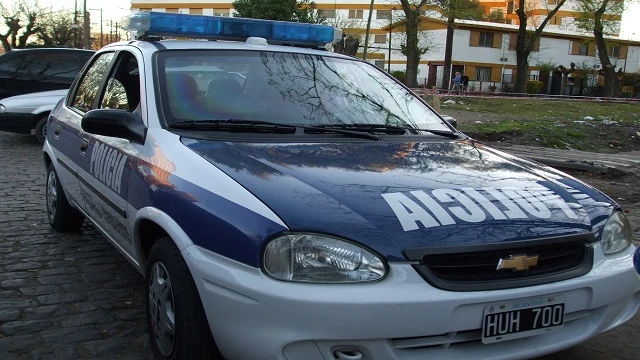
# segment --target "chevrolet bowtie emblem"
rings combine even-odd
[[[536,266],[538,262],[538,255],[529,256],[525,254],[520,254],[518,255],[510,255],[506,257],[500,259],[498,264],[496,270],[502,270],[525,271]]]

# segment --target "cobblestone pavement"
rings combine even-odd
[[[40,145],[31,137],[0,132],[0,359],[150,359],[150,350],[145,328],[143,279],[91,225],[85,225],[81,232],[61,235],[50,229],[44,210],[44,182],[45,178]],[[625,325],[569,350],[545,358],[546,360],[575,359],[637,359],[640,352],[640,341],[636,338],[640,331],[640,314]]]
[[[85,224],[80,233],[60,234],[49,228],[44,209],[44,187],[45,175],[40,146],[33,137],[0,133],[0,359],[151,359],[146,330],[143,278],[91,225]]]

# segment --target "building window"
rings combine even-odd
[[[363,10],[356,10],[352,9],[350,10],[349,11],[348,18],[355,19],[363,19]]]
[[[321,18],[325,18],[329,19],[332,18],[336,18],[336,10],[334,10],[320,9],[319,11],[318,9],[318,14]]]
[[[551,5],[556,5],[558,4],[558,0],[548,0],[548,4]]]
[[[619,58],[621,53],[621,46],[617,45],[613,45],[615,46],[611,46],[608,50],[609,50],[609,56],[612,57]]]
[[[382,19],[386,20],[391,19],[391,10],[377,10],[376,17],[376,19]]]
[[[478,81],[482,81],[486,82],[491,81],[491,72],[492,68],[490,67],[476,67],[476,78]]]
[[[562,23],[562,17],[556,16],[554,16],[550,19],[549,24],[554,25],[561,25]]]
[[[219,9],[213,9],[213,12],[215,16],[229,16],[230,12],[229,9],[217,8]]]
[[[165,12],[170,13],[177,13],[175,14],[179,13],[179,9],[177,8],[167,8],[166,7]]]
[[[190,8],[189,10],[189,14],[196,15],[203,15],[203,9],[199,8]]]
[[[380,68],[380,69],[384,69],[385,63],[385,61],[383,60],[375,60],[374,63],[374,65]]]
[[[493,47],[493,38],[494,34],[491,32],[480,32],[479,45],[479,46],[486,47]]]
[[[374,38],[374,43],[378,44],[382,44],[386,43],[387,39],[387,35],[375,35]]]
[[[589,49],[589,45],[587,44],[580,44],[579,51],[578,50],[578,55],[588,55]]]

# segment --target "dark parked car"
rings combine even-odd
[[[0,99],[21,94],[51,90],[68,89],[78,73],[84,65],[95,52],[91,50],[60,48],[38,48],[31,49],[14,50],[0,56]]]

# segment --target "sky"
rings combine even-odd
[[[112,20],[115,22],[120,22],[121,18],[127,14],[130,10],[131,4],[131,0],[86,0],[88,9],[103,9],[103,20]],[[629,4],[627,11],[623,12],[620,37],[626,39],[640,41],[640,11],[640,0],[625,1]],[[46,6],[53,6],[54,9],[60,9],[64,8],[72,10],[77,1],[78,10],[82,12],[83,0],[39,0],[40,4]],[[91,23],[98,27],[100,14],[99,10],[91,10]],[[13,2],[15,0],[1,0],[4,4]]]

